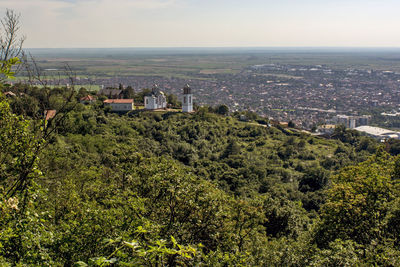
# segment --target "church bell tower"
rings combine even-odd
[[[183,89],[182,109],[182,112],[192,112],[193,110],[193,99],[191,89],[189,85],[187,83]]]

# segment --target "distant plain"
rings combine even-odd
[[[400,49],[392,48],[380,49],[364,48],[227,48],[122,48],[106,48],[102,49],[28,49],[27,51],[36,59],[38,64],[47,75],[56,75],[61,72],[66,64],[71,67],[78,77],[83,77],[95,79],[101,78],[133,76],[155,76],[169,78],[213,80],[217,76],[222,77],[227,74],[237,74],[247,67],[259,64],[275,64],[305,66],[321,65],[337,69],[364,69],[400,71]],[[26,74],[20,73],[22,79]]]

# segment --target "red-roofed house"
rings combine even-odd
[[[80,99],[80,103],[84,104],[89,103],[91,103],[95,101],[96,99],[96,97],[89,95],[86,96],[81,98]]]
[[[107,105],[111,106],[112,110],[112,111],[119,112],[125,112],[130,111],[134,109],[134,100],[132,99],[108,99],[103,101],[104,104]]]

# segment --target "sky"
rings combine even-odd
[[[0,14],[4,14],[6,8],[12,9],[21,14],[21,31],[26,37],[25,48],[32,48],[149,47],[322,47],[400,47],[400,0],[395,0],[0,0]]]

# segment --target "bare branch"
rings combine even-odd
[[[4,18],[0,20],[1,24],[1,30],[2,34],[0,37],[0,60],[7,60],[14,57],[20,57],[22,53],[22,47],[25,40],[25,36],[19,37],[20,23],[20,14],[17,14],[14,10],[7,9]]]

